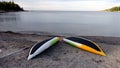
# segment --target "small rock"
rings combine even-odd
[[[101,59],[98,60],[92,59],[94,62],[99,63],[104,62],[104,60],[99,60]]]

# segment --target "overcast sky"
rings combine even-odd
[[[115,6],[120,6],[120,0],[13,0],[25,9],[28,10],[63,10],[78,11],[94,11],[101,10]],[[10,0],[5,0],[8,1]]]

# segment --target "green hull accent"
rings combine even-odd
[[[58,42],[59,40],[59,38],[55,39],[56,40],[51,41],[51,46]]]
[[[76,47],[76,45],[75,44],[71,42],[66,42],[72,46]]]

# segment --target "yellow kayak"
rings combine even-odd
[[[71,45],[79,48],[92,53],[104,56],[106,56],[106,55],[102,49],[101,47],[100,47],[94,42],[93,41],[82,38],[70,37],[66,38],[63,38],[63,40],[67,43]]]

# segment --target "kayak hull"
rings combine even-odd
[[[104,56],[106,56],[106,55],[102,49],[101,47],[100,47],[94,42],[93,41],[82,38],[70,37],[68,38],[64,38],[63,40],[67,43],[71,45],[86,51],[96,54]]]
[[[47,49],[52,46],[60,40],[60,38],[58,37],[53,37],[55,38],[45,40],[41,42],[39,42],[33,46],[30,50],[29,54],[28,59],[29,60],[41,53]]]

